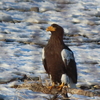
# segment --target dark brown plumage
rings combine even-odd
[[[51,36],[49,42],[48,40],[48,44],[44,47],[43,52],[42,58],[43,60],[43,64],[45,69],[49,76],[50,74],[51,78],[51,79],[54,84],[58,83],[69,84],[71,88],[74,88],[76,83],[77,83],[77,72],[76,65],[73,53],[64,43],[63,40],[64,31],[62,27],[56,24],[52,24],[51,26],[46,29],[46,30],[51,32]]]

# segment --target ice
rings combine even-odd
[[[42,64],[42,49],[49,39],[50,37],[50,32],[46,32],[45,29],[49,26],[54,23],[61,25],[64,29],[65,33],[64,38],[64,42],[70,47],[74,54],[77,65],[78,73],[78,81],[77,86],[80,86],[84,84],[89,85],[96,84],[100,84],[100,32],[100,1],[98,0],[63,0],[62,1],[56,0],[21,0],[1,0],[0,3],[0,98],[2,98],[5,100],[22,100],[20,99],[27,100],[47,100],[44,97],[50,98],[48,97],[51,95],[38,92],[36,92],[26,89],[21,89],[11,88],[12,86],[21,84],[24,83],[20,80],[25,74],[29,77],[41,77],[42,81],[44,82],[48,75],[46,74]],[[98,97],[88,97],[75,94],[74,95],[70,94],[68,95],[72,98],[71,99],[85,100],[83,99],[95,99],[99,100],[100,98]],[[36,6],[39,11],[32,11],[31,8]],[[14,81],[10,81],[13,80],[14,78]]]

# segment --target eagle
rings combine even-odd
[[[46,31],[50,31],[51,32],[51,36],[47,44],[42,50],[42,60],[44,68],[46,71],[46,73],[50,76],[50,80],[52,81],[51,89],[52,88],[58,84],[59,84],[58,87],[60,88],[64,88],[62,87],[66,85],[70,88],[76,88],[77,78],[77,71],[76,64],[73,52],[71,50],[67,45],[65,45],[63,41],[64,29],[60,26],[56,24],[52,24],[52,25],[46,28]]]

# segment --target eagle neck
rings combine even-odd
[[[48,43],[52,45],[56,45],[54,46],[60,45],[64,45],[63,38],[63,34],[62,36],[58,34],[59,35],[53,34],[52,34]]]

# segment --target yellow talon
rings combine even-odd
[[[63,82],[62,84],[57,87],[59,91],[60,90],[63,88],[64,84]]]
[[[55,83],[53,81],[52,86],[48,86],[47,88],[51,90],[54,86],[55,88]]]

